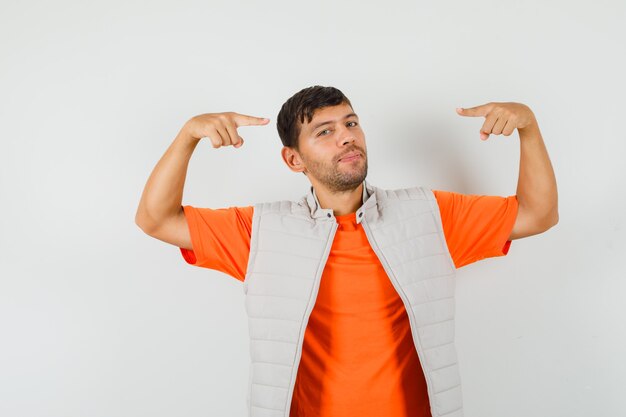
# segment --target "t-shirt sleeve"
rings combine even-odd
[[[508,239],[515,223],[518,209],[517,195],[506,196],[496,196],[464,194],[446,191],[432,190],[438,203],[447,245],[456,268],[458,268],[485,258],[503,256],[508,253],[511,243]]]
[[[187,221],[193,249],[179,248],[184,260],[191,265],[217,270],[227,274],[239,280],[244,282],[249,255],[253,210],[254,206],[219,208],[215,209],[209,208],[201,208],[187,205],[182,207]]]

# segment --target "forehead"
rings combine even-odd
[[[330,106],[319,108],[314,111],[313,116],[310,122],[307,122],[306,116],[303,124],[303,128],[307,130],[313,129],[316,125],[322,122],[335,120],[339,121],[345,116],[353,112],[353,111],[350,105],[346,103],[339,104],[341,105]]]

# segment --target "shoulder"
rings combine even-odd
[[[272,201],[258,202],[253,206],[255,214],[280,213],[278,214],[298,214],[304,212],[306,208],[303,201],[281,200]]]
[[[287,200],[281,200],[258,202],[254,205],[254,209],[252,219],[253,228],[258,226],[262,217],[267,220],[272,219],[270,223],[280,223],[284,222],[286,218],[293,219],[299,221],[311,222],[310,210],[304,198],[299,201]]]
[[[377,187],[373,187],[378,200],[382,201],[387,200],[434,200],[435,197],[432,191],[428,186],[416,185],[414,186],[391,189],[386,189]]]

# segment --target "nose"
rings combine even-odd
[[[348,144],[352,142],[355,142],[356,139],[354,133],[347,126],[343,126],[338,135],[339,145],[342,146]]]

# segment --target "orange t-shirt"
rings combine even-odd
[[[339,224],[321,279],[318,295],[305,332],[302,355],[294,388],[290,417],[335,417],[358,416],[431,417],[430,406],[423,372],[413,342],[407,314],[402,301],[368,242],[364,230],[356,221],[356,212],[336,217]],[[440,210],[445,238],[456,269],[484,258],[507,255],[511,242],[509,238],[517,215],[518,202],[515,195],[506,197],[464,194],[433,190]],[[244,281],[249,255],[253,206],[212,209],[188,206],[183,206],[191,237],[193,250],[179,248],[187,263],[220,271]]]

